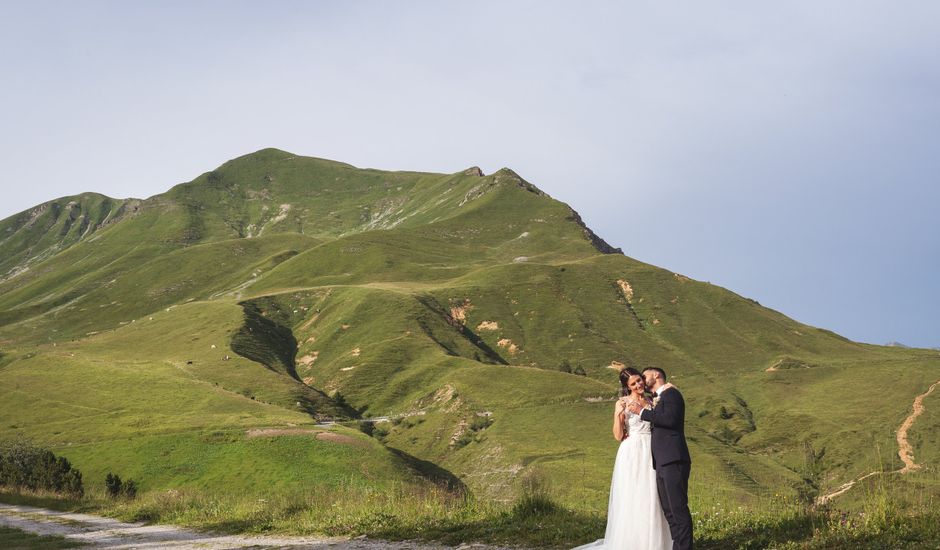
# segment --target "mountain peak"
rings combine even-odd
[[[504,167],[493,174],[495,184],[508,183],[512,183],[528,191],[540,196],[547,196],[547,194],[534,185],[524,179],[511,169],[506,167]]]

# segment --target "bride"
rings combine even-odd
[[[636,400],[645,407],[652,407],[652,402],[645,397],[646,386],[642,374],[631,368],[626,368],[619,373],[623,396],[615,404],[613,427],[614,438],[620,442],[613,470],[609,501],[605,538],[577,548],[574,550],[658,550],[672,548],[672,543],[669,528],[660,506],[651,451],[651,425],[626,409],[626,405]]]

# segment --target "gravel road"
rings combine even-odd
[[[59,535],[71,540],[84,542],[95,548],[122,549],[155,548],[192,549],[279,548],[343,549],[356,550],[452,550],[456,548],[434,544],[413,542],[391,542],[363,538],[351,539],[311,537],[222,535],[199,532],[171,525],[149,525],[142,523],[125,523],[113,519],[92,515],[57,511],[27,506],[0,503],[0,525],[16,528],[40,535]],[[455,547],[460,549],[499,550],[495,547],[477,544]]]

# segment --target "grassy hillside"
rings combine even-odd
[[[583,225],[576,213],[507,169],[485,177],[475,168],[453,174],[377,171],[270,149],[236,159],[154,198],[130,201],[90,195],[60,199],[2,221],[0,299],[0,438],[27,435],[67,456],[97,484],[111,468],[139,480],[146,491],[194,487],[218,491],[281,492],[337,482],[416,485],[456,477],[477,497],[506,500],[519,492],[522,480],[536,478],[569,508],[603,511],[616,444],[608,433],[619,367],[661,365],[686,395],[688,432],[694,461],[692,497],[697,510],[720,503],[755,503],[776,494],[807,501],[868,472],[900,469],[896,431],[909,413],[914,399],[940,378],[940,355],[935,351],[863,345],[793,320],[735,293],[618,254]],[[915,459],[928,467],[905,475],[909,483],[928,473],[940,450],[933,433],[940,392],[933,393],[909,433]],[[355,429],[355,420],[389,416],[370,438]],[[315,426],[326,419],[347,425]]]

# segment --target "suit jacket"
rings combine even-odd
[[[684,433],[685,403],[681,394],[676,388],[669,388],[662,392],[656,405],[652,410],[646,409],[641,412],[641,419],[652,424],[651,446],[654,470],[658,465],[664,465],[676,462],[692,463]]]

